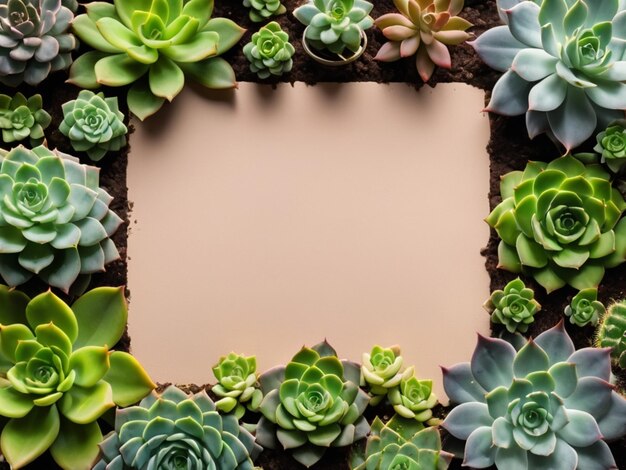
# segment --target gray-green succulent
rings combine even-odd
[[[249,9],[249,17],[252,22],[262,22],[271,17],[280,15],[286,13],[286,7],[281,2],[281,0],[243,0],[243,5]]]
[[[0,94],[0,128],[2,131],[2,140],[6,143],[11,143],[24,140],[28,138],[31,146],[36,146],[41,144],[45,138],[44,131],[51,122],[51,116],[42,108],[43,104],[41,95],[37,94],[32,96],[27,99],[22,93],[18,92],[12,97],[4,94]]]
[[[597,144],[593,150],[601,155],[601,162],[607,165],[612,172],[619,173],[626,164],[626,120],[622,119],[614,122],[596,136]]]
[[[496,324],[503,324],[510,333],[520,332],[523,333],[527,331],[529,326],[534,320],[534,316],[541,308],[540,304],[534,299],[534,291],[526,286],[522,280],[518,278],[505,285],[504,290],[495,290],[483,306],[491,314],[491,321]]]
[[[388,398],[390,403],[393,407],[395,412],[403,418],[412,419],[422,423],[424,422],[430,425],[434,425],[439,423],[438,419],[433,417],[432,409],[437,405],[438,401],[436,396],[432,391],[433,384],[432,380],[420,380],[415,375],[414,368],[410,367],[402,374],[400,383],[388,392]]]
[[[566,306],[564,313],[569,319],[571,323],[581,327],[588,325],[596,326],[607,310],[602,303],[597,300],[598,292],[597,288],[590,288],[579,291],[572,299],[570,305]]]
[[[615,303],[608,308],[597,329],[596,335],[595,346],[602,348],[611,348],[611,355],[614,360],[622,369],[626,369],[626,302],[623,301]]]
[[[253,412],[258,410],[263,394],[259,387],[256,369],[256,360],[254,356],[247,357],[231,353],[226,356],[221,357],[218,362],[212,369],[218,382],[212,388],[212,392],[220,398],[216,403],[218,409],[226,413],[233,412],[237,419],[241,419],[245,412],[246,408]]]
[[[243,51],[246,58],[250,64],[250,70],[255,73],[262,79],[270,77],[272,75],[279,76],[292,70],[293,62],[292,57],[296,50],[289,41],[289,37],[287,33],[283,31],[277,22],[271,22],[252,35],[251,41],[244,46]]]
[[[400,353],[400,348],[396,346],[385,348],[375,345],[369,353],[364,353],[362,358],[361,373],[361,386],[367,386],[369,392],[372,396],[370,403],[371,406],[376,406],[385,398],[390,390],[400,384],[402,377],[401,371],[403,364],[403,359]]]

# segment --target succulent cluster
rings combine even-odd
[[[524,171],[515,171],[502,176],[500,191],[503,199],[486,219],[487,223],[496,230],[501,239],[498,249],[499,267],[517,273],[521,271],[530,275],[549,292],[568,284],[579,290],[597,286],[604,276],[605,268],[619,266],[626,258],[626,221],[620,218],[626,206],[626,202],[617,190],[612,187],[609,175],[597,164],[585,165],[575,158],[568,155],[546,164],[542,162],[529,162]]]
[[[364,353],[362,358],[361,373],[361,386],[368,385],[368,390],[372,397],[370,401],[370,406],[377,406],[387,395],[390,390],[400,384],[402,377],[401,371],[403,364],[403,359],[400,353],[400,348],[396,346],[389,348],[383,348],[377,345],[372,348],[370,353]]]
[[[601,321],[596,334],[596,346],[600,348],[611,348],[611,355],[615,361],[622,369],[626,369],[626,302],[622,301],[610,306]]]
[[[101,444],[102,457],[92,469],[97,470],[127,469],[161,469],[165,470],[186,469],[211,469],[252,470],[254,460],[262,449],[255,443],[252,435],[241,426],[233,415],[221,416],[216,410],[215,404],[204,391],[190,396],[174,386],[169,386],[160,395],[154,392],[142,400],[138,405],[117,411],[114,431],[109,434]]]
[[[504,325],[510,333],[520,332],[523,333],[527,331],[529,326],[534,320],[534,316],[541,308],[540,304],[534,299],[534,291],[526,287],[524,283],[521,279],[517,278],[506,285],[503,290],[495,290],[483,306],[491,314],[491,321],[496,324]]]
[[[394,4],[399,12],[385,14],[376,19],[374,23],[388,40],[380,49],[375,57],[376,60],[387,62],[395,61],[416,55],[415,64],[418,72],[423,81],[428,81],[433,73],[435,66],[451,69],[451,58],[447,46],[461,44],[472,36],[465,31],[473,25],[466,20],[458,16],[464,5],[464,0],[447,0],[443,1],[425,0],[394,0]]]
[[[220,398],[216,403],[217,408],[221,411],[228,413],[233,412],[237,419],[241,419],[245,412],[246,407],[252,411],[257,411],[264,395],[258,387],[258,383],[256,369],[256,359],[254,356],[248,357],[231,353],[226,356],[220,358],[219,362],[212,369],[218,383],[212,387],[212,392]]]
[[[555,468],[564,469],[617,468],[610,450],[605,441],[620,437],[626,433],[626,400],[616,392],[609,382],[611,373],[608,349],[586,348],[576,351],[561,322],[523,345],[518,351],[505,340],[480,337],[471,361],[443,369],[445,390],[451,401],[457,404],[442,424],[455,438],[466,441],[463,465],[478,468],[485,468],[495,464],[500,469],[515,468],[524,469]]]
[[[615,173],[619,173],[626,163],[626,120],[621,119],[612,123],[603,131],[596,136],[597,144],[593,150],[597,152],[601,155],[601,162],[607,165],[609,169]]]
[[[279,76],[292,70],[293,63],[292,57],[296,50],[289,41],[289,37],[287,33],[283,31],[277,22],[271,22],[252,35],[251,41],[244,46],[243,51],[245,56],[250,63],[250,70],[262,79],[268,78],[272,75]]]
[[[127,314],[123,288],[97,288],[84,295],[70,307],[51,292],[41,294],[31,300],[22,293],[0,286],[0,367],[3,384],[0,390],[0,415],[6,419],[0,439],[1,452],[13,468],[20,468],[32,461],[49,449],[55,461],[66,470],[90,467],[97,457],[102,434],[96,420],[115,405],[127,406],[146,396],[154,386],[139,363],[127,353],[110,351],[108,347],[116,344],[125,330]]]
[[[8,152],[0,149],[0,258],[0,276],[11,286],[20,285],[37,275],[50,285],[61,289],[67,292],[80,275],[87,279],[91,273],[103,271],[106,264],[118,258],[119,254],[110,237],[122,223],[121,219],[108,208],[113,198],[99,186],[99,169],[81,164],[75,158],[40,146],[32,150],[20,146]]]
[[[42,99],[41,95],[37,94],[27,99],[22,93],[18,92],[12,99],[9,95],[0,94],[0,128],[2,131],[2,140],[6,143],[11,143],[24,140],[29,137],[30,146],[36,146],[42,143],[44,139],[44,130],[48,127],[51,122],[51,117],[42,107]]]
[[[252,22],[262,22],[271,17],[280,15],[286,13],[286,8],[281,2],[281,0],[243,0],[243,5],[249,9],[249,17]]]
[[[589,324],[595,326],[597,325],[600,319],[605,314],[606,310],[603,304],[597,300],[598,292],[597,288],[588,288],[580,291],[573,297],[570,305],[566,306],[564,313],[569,319],[571,323],[581,327]]]
[[[433,380],[419,380],[415,375],[413,367],[410,367],[402,374],[400,383],[389,391],[388,398],[390,403],[397,414],[404,418],[413,419],[419,422],[425,422],[430,425],[438,424],[439,420],[433,417],[432,409],[437,403],[437,396],[432,392]]]

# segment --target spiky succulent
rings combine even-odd
[[[390,389],[399,385],[402,378],[401,370],[403,363],[403,359],[400,353],[400,348],[396,346],[389,348],[383,348],[377,345],[372,348],[370,353],[363,353],[361,369],[361,386],[367,385],[369,392],[372,396],[370,403],[371,406],[376,406],[386,397]]]
[[[216,406],[204,390],[191,396],[172,385],[159,394],[154,392],[142,400],[139,405],[117,411],[114,431],[109,434],[101,444],[102,456],[92,470],[158,469],[163,470],[190,469],[211,469],[250,470],[254,468],[253,461],[261,450],[250,433],[240,426],[235,415],[221,416],[216,410]]]
[[[596,136],[597,144],[593,150],[597,152],[601,155],[601,162],[607,165],[612,172],[616,173],[620,172],[626,163],[626,120],[621,119],[612,123],[603,131]]]
[[[102,434],[96,420],[115,405],[127,406],[146,396],[155,386],[138,363],[129,353],[108,350],[118,342],[125,330],[127,311],[123,288],[97,288],[85,294],[70,307],[50,291],[31,299],[19,292],[0,285],[0,381],[0,415],[6,419],[0,438],[1,452],[14,469],[21,468],[49,449],[55,461],[66,470],[90,468],[97,457]]]
[[[71,52],[77,45],[75,37],[69,33],[70,24],[74,17],[72,11],[62,4],[61,0],[3,0],[0,4],[0,82],[8,86],[17,86],[24,82],[30,85],[38,85],[52,72],[67,69],[72,62]]]
[[[518,278],[505,285],[504,290],[495,290],[483,306],[490,314],[492,323],[503,324],[510,333],[520,332],[523,333],[527,331],[529,326],[534,320],[534,316],[541,308],[540,304],[534,299],[534,291],[526,286],[522,280]]]
[[[625,22],[626,11],[621,8],[619,0],[596,1],[592,0],[575,0],[523,1],[499,0],[507,17],[508,25],[495,27],[481,35],[473,44],[478,54],[490,67],[505,73],[495,85],[487,110],[509,116],[525,114],[529,137],[547,132],[563,144],[568,151],[585,141],[598,129],[603,129],[612,121],[621,117],[626,106],[626,65],[623,41],[626,36]]]
[[[610,306],[601,321],[596,334],[596,347],[611,348],[611,355],[615,361],[621,368],[626,369],[626,301],[621,301]]]
[[[566,306],[564,313],[569,319],[571,323],[581,327],[589,324],[595,326],[597,325],[601,317],[605,314],[606,310],[603,304],[597,300],[598,292],[597,288],[590,288],[579,291],[572,299],[570,305]]]
[[[271,17],[280,15],[286,13],[286,7],[281,2],[281,0],[243,0],[243,5],[249,9],[249,17],[252,22],[262,22]]]
[[[258,383],[256,369],[256,358],[253,356],[247,357],[231,353],[226,356],[221,357],[219,361],[212,369],[218,383],[212,387],[212,391],[221,399],[216,402],[217,408],[222,411],[228,413],[234,410],[234,415],[240,420],[244,414],[246,408],[252,411],[257,411],[263,397],[262,391],[258,388]]]
[[[305,30],[305,37],[314,48],[321,50],[326,49],[335,54],[342,54],[346,48],[350,51],[355,52],[360,48],[363,31],[372,27],[374,21],[369,15],[374,5],[365,0],[309,0],[307,3],[295,9],[293,14],[301,23],[307,26]]]
[[[292,70],[293,63],[292,57],[296,50],[289,41],[289,37],[287,33],[283,31],[278,23],[271,22],[252,35],[251,41],[244,46],[243,51],[246,58],[250,64],[250,70],[255,73],[259,78],[264,79],[272,75],[279,76]]]
[[[328,343],[324,342],[310,348],[303,347],[286,366],[277,367],[261,375],[260,382],[264,397],[260,409],[263,415],[258,423],[256,439],[263,448],[288,450],[297,461],[308,467],[319,461],[329,447],[343,447],[365,437],[369,431],[369,425],[362,415],[369,401],[369,395],[359,388],[360,370],[358,364],[339,360],[335,351]]]
[[[400,383],[389,391],[388,398],[396,413],[404,418],[413,419],[419,422],[425,422],[432,425],[437,424],[438,420],[433,417],[432,409],[438,402],[436,395],[432,391],[432,380],[419,380],[415,375],[414,368],[410,367],[402,374]]]
[[[605,268],[620,265],[626,258],[626,221],[619,218],[626,207],[626,201],[611,184],[609,175],[597,164],[585,165],[569,154],[547,164],[542,162],[529,162],[524,171],[515,171],[502,176],[500,191],[503,201],[495,207],[485,221],[496,230],[501,239],[498,249],[499,267],[516,273],[521,271],[530,275],[549,292],[568,284],[579,290],[597,286],[604,276]]]
[[[6,143],[11,143],[29,138],[30,146],[36,146],[41,144],[44,139],[44,131],[49,125],[51,121],[51,117],[42,107],[42,99],[41,95],[37,94],[27,99],[22,93],[18,92],[12,98],[8,95],[0,94],[0,129],[2,129],[2,140]]]
[[[441,439],[438,429],[434,427],[425,428],[422,424],[414,420],[402,418],[395,414],[387,423],[383,423],[379,417],[375,417],[371,427],[371,433],[368,438],[364,456],[355,454],[351,468],[355,470],[403,470],[407,469],[422,470],[443,470],[447,469],[454,455],[442,450]]]
[[[617,393],[609,382],[611,378],[609,349],[586,348],[575,351],[573,343],[561,323],[539,335],[535,340],[525,341],[519,351],[504,340],[479,336],[477,346],[470,362],[443,369],[445,390],[451,401],[458,404],[448,415],[442,425],[456,438],[465,441],[464,465],[476,468],[486,468],[494,464],[501,469],[524,469],[557,468],[561,470],[610,469],[618,468],[605,440],[612,440],[626,434],[626,400]]]
[[[451,68],[451,58],[447,46],[461,44],[472,36],[465,31],[473,25],[469,22],[458,16],[464,5],[464,0],[394,0],[395,5],[399,12],[385,14],[376,19],[374,23],[388,40],[379,50],[374,59],[386,62],[396,61],[407,57],[416,56],[415,62],[417,70],[424,82],[429,80],[436,66],[448,69]]]
[[[70,69],[70,81],[82,88],[96,88],[101,85],[114,86],[132,85],[128,93],[129,110],[142,120],[158,111],[166,100],[171,101],[182,90],[186,76],[209,88],[232,88],[236,84],[233,70],[225,60],[219,57],[238,42],[244,31],[231,20],[223,18],[211,18],[214,0],[114,0],[113,4],[102,2],[91,2],[86,5],[87,13],[78,16],[73,23],[73,28],[78,37],[96,50],[80,56]]]

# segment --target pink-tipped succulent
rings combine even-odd
[[[374,59],[387,62],[396,61],[402,58],[416,56],[416,67],[423,81],[428,81],[434,70],[435,66],[451,69],[451,58],[447,46],[460,44],[470,38],[471,34],[465,31],[473,25],[466,20],[456,15],[462,10],[465,0],[393,0],[400,13],[388,13],[375,20],[375,24],[389,41],[382,46]]]

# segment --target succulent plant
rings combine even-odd
[[[8,152],[0,149],[0,276],[11,286],[20,285],[37,275],[50,285],[67,292],[80,275],[85,280],[92,273],[103,271],[106,264],[118,258],[119,254],[110,237],[122,223],[121,219],[108,208],[113,198],[99,186],[99,169],[79,163],[77,158],[41,146],[31,150],[19,146]]]
[[[251,434],[238,424],[236,417],[232,415],[220,416],[216,410],[215,404],[204,391],[190,396],[171,384],[160,394],[154,392],[142,400],[139,405],[117,411],[114,431],[109,434],[101,444],[102,455],[92,470],[155,469],[171,470],[180,469],[251,470],[255,468],[252,462],[261,451]]]
[[[371,3],[365,0],[309,0],[307,3],[295,9],[292,13],[300,22],[306,26],[305,37],[314,48],[321,50],[326,49],[335,54],[342,54],[346,48],[355,53],[361,45],[361,36],[364,30],[371,28],[373,24],[373,20],[369,15],[373,7]]]
[[[520,332],[523,333],[527,331],[529,326],[534,320],[534,316],[541,308],[540,304],[534,299],[534,291],[526,286],[522,280],[518,278],[505,285],[504,290],[495,290],[483,306],[491,315],[491,322],[504,325],[510,333]]]
[[[234,410],[234,415],[240,420],[244,414],[246,407],[252,411],[257,411],[263,397],[262,391],[258,388],[258,383],[256,369],[256,359],[254,356],[248,357],[231,353],[226,356],[221,357],[218,363],[212,369],[218,383],[211,388],[214,394],[221,398],[216,403],[217,408],[222,411],[228,413]]]
[[[277,16],[285,13],[286,9],[280,0],[243,0],[243,5],[249,9],[249,17],[252,22],[262,22],[273,16]]]
[[[31,146],[36,146],[41,144],[44,139],[44,130],[48,127],[51,122],[51,117],[42,107],[42,99],[41,95],[37,94],[27,99],[23,94],[18,92],[12,99],[9,95],[0,94],[0,129],[2,129],[2,140],[6,143],[10,143],[23,140],[29,138]]]
[[[114,346],[125,331],[127,311],[123,288],[96,288],[82,296],[70,307],[49,291],[30,300],[26,295],[0,285],[0,374],[2,382],[0,389],[0,415],[7,419],[1,433],[0,442],[2,453],[13,469],[21,468],[49,449],[55,461],[66,470],[89,468],[97,458],[102,434],[96,420],[115,405],[127,406],[146,396],[155,387],[138,362],[127,353],[109,350],[109,345]]]
[[[626,369],[626,301],[621,301],[610,306],[601,321],[596,334],[596,347],[611,348],[611,355],[615,361],[622,369]]]
[[[601,162],[607,165],[612,172],[616,173],[620,172],[626,163],[626,120],[621,119],[612,123],[603,131],[596,136],[597,144],[593,149],[601,155]]]
[[[368,389],[372,397],[370,400],[370,406],[376,406],[386,397],[390,389],[399,385],[402,378],[401,370],[403,363],[403,359],[400,353],[400,348],[396,346],[389,348],[383,348],[377,345],[372,348],[370,353],[364,353],[362,360],[360,386],[369,385]]]
[[[448,369],[443,368],[445,390],[451,401],[458,404],[448,415],[442,425],[456,438],[466,442],[463,465],[476,468],[485,468],[494,464],[501,469],[527,469],[556,468],[564,470],[585,469],[613,469],[618,467],[605,440],[616,439],[626,433],[626,399],[614,391],[614,386],[609,383],[611,376],[609,349],[584,348],[576,351],[561,321],[558,325],[540,334],[535,340],[523,341],[523,345],[518,351],[507,341],[479,336],[471,362],[458,364]]]
[[[261,375],[260,382],[264,397],[260,409],[263,415],[258,423],[256,440],[263,448],[288,450],[297,461],[308,467],[320,460],[328,448],[348,446],[366,436],[370,426],[362,415],[369,401],[369,395],[359,388],[360,370],[358,364],[339,360],[335,351],[328,343],[324,342],[310,348],[303,347],[286,366],[276,367]]]
[[[70,24],[74,17],[70,9],[62,5],[61,0],[4,0],[0,5],[0,83],[9,86],[17,86],[24,82],[30,85],[38,85],[52,72],[67,69],[72,62],[71,52],[77,45],[75,37],[69,33]]]
[[[496,206],[485,221],[496,230],[501,239],[498,250],[500,267],[512,272],[523,272],[530,275],[549,292],[568,284],[579,290],[597,286],[603,277],[605,268],[620,265],[626,258],[626,221],[619,218],[626,207],[626,202],[616,189],[611,186],[609,175],[597,164],[585,165],[575,158],[568,155],[546,164],[542,162],[529,162],[524,171],[514,171],[503,176],[501,182],[502,202]]]
[[[596,326],[601,318],[605,314],[606,310],[603,304],[597,300],[598,291],[597,288],[582,289],[573,297],[570,305],[566,306],[564,313],[569,319],[571,323],[581,327],[589,324]]]
[[[397,414],[404,418],[413,419],[419,422],[425,422],[431,425],[437,424],[439,420],[433,417],[432,409],[437,403],[437,397],[432,391],[432,380],[419,380],[415,375],[413,367],[410,367],[402,374],[400,383],[389,391],[388,395],[389,401]]]
[[[245,31],[230,20],[223,18],[211,18],[214,0],[114,0],[113,4],[102,2],[91,2],[86,5],[87,13],[78,16],[73,23],[73,28],[78,37],[96,50],[80,56],[70,70],[70,82],[84,88],[92,89],[102,85],[117,87],[132,84],[128,93],[129,110],[142,120],[158,111],[166,100],[171,101],[183,88],[186,76],[209,88],[232,88],[236,85],[234,73],[230,65],[219,56],[235,45]]]
[[[244,46],[243,51],[246,58],[250,64],[250,70],[263,80],[271,75],[279,76],[292,70],[293,62],[292,58],[296,49],[290,44],[288,34],[282,30],[279,24],[275,22],[271,22],[252,35],[251,41]]]
[[[126,145],[126,135],[128,131],[123,122],[124,116],[119,110],[117,97],[105,97],[103,93],[96,94],[89,90],[81,90],[76,100],[72,100],[62,105],[64,118],[59,127],[60,132],[69,137],[73,150],[86,152],[89,158],[94,161],[100,161],[108,151],[117,151]]]
[[[451,58],[447,46],[461,44],[472,36],[465,31],[473,25],[466,20],[458,16],[464,5],[464,0],[394,0],[395,5],[399,12],[385,14],[376,19],[374,23],[388,40],[379,50],[374,59],[386,62],[396,61],[407,57],[416,56],[416,68],[423,81],[429,81],[436,65],[447,69],[451,68]]]
[[[498,0],[508,18],[508,25],[495,27],[481,35],[473,44],[478,54],[490,67],[505,73],[495,85],[487,110],[509,116],[525,114],[529,137],[547,132],[563,144],[568,151],[590,138],[596,129],[603,129],[612,121],[621,117],[626,106],[626,63],[622,43],[626,33],[622,25],[626,13],[620,6],[620,0],[595,1],[587,0],[516,1]]]
[[[371,427],[371,433],[368,438],[364,456],[356,454],[351,469],[356,470],[402,470],[406,469],[425,470],[443,470],[447,469],[454,455],[442,450],[441,439],[438,429],[434,427],[425,428],[421,423],[411,419],[407,419],[394,415],[387,423],[383,423],[379,418],[375,417]]]

